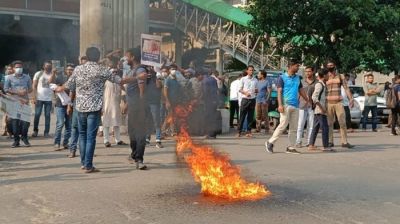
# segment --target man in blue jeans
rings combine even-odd
[[[53,91],[50,87],[50,79],[53,73],[57,72],[52,68],[52,64],[50,61],[46,61],[43,66],[43,69],[35,74],[33,80],[33,104],[35,104],[34,128],[34,133],[33,131],[32,137],[38,137],[38,129],[40,118],[42,112],[43,106],[44,108],[45,120],[45,124],[44,137],[49,137],[50,123],[51,112],[53,95]]]
[[[368,73],[364,75],[364,79],[368,79],[363,81],[363,89],[365,94],[365,98],[363,114],[363,119],[362,128],[365,132],[369,113],[371,110],[372,118],[372,130],[373,132],[377,132],[377,97],[378,95],[381,91],[377,83],[374,83],[374,77],[372,73]]]
[[[161,116],[160,110],[161,102],[162,82],[161,73],[158,77],[157,75],[153,70],[150,75],[148,77],[146,89],[146,96],[147,94],[146,100],[148,104],[151,113],[152,123],[153,123],[156,134],[156,148],[163,148],[161,141],[161,120],[160,122]],[[151,127],[149,133],[146,137],[146,143],[149,144],[150,142],[150,137],[153,130]]]
[[[103,101],[104,85],[107,80],[119,84],[123,84],[119,76],[115,76],[106,68],[98,64],[100,57],[100,51],[95,47],[89,47],[86,51],[86,55],[89,61],[84,64],[76,67],[72,75],[62,87],[57,87],[56,92],[64,91],[64,89],[75,91],[76,97],[75,103],[78,114],[79,135],[80,141],[79,141],[81,161],[81,168],[87,173],[97,172],[100,171],[93,166],[93,158],[96,142],[96,134],[97,134]],[[128,78],[126,81],[130,81]]]
[[[68,149],[68,145],[69,139],[71,135],[71,116],[67,113],[68,105],[63,105],[61,99],[57,96],[56,98],[55,107],[57,119],[54,142],[54,146],[56,151],[60,151],[64,149]],[[65,75],[61,73],[53,73],[50,79],[50,82],[55,84],[61,86],[65,83],[72,74],[74,70],[74,65],[68,63],[65,70]],[[64,137],[63,142],[62,148],[61,146],[61,141],[62,129],[65,125]],[[67,89],[66,94],[69,94],[69,91]]]

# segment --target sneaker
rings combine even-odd
[[[270,144],[267,140],[267,142],[265,142],[266,151],[269,153],[273,153],[273,148],[274,146],[271,142]]]
[[[392,133],[389,135],[394,136],[398,136],[398,134],[396,133]]]
[[[106,148],[111,147],[111,145],[108,141],[106,144],[105,142],[105,147],[108,147]]]
[[[161,142],[156,142],[156,148],[160,149],[164,147],[163,146]]]
[[[344,144],[342,144],[342,148],[346,148],[350,149],[355,147],[355,146],[348,143]]]
[[[329,147],[331,148],[335,146],[334,145],[333,143],[329,143],[328,146]]]
[[[128,145],[128,144],[122,141],[120,141],[116,143],[118,144],[116,145]]]
[[[35,130],[32,134],[32,137],[37,137],[38,136],[38,132],[36,131]]]
[[[55,144],[54,146],[54,150],[57,151],[62,151],[62,147],[61,149],[59,144]]]
[[[29,139],[22,139],[23,142],[25,147],[31,147],[31,145],[29,141],[27,140]]]
[[[147,166],[142,162],[136,162],[136,169],[142,170],[146,170],[147,168]]]
[[[295,149],[296,148],[291,147],[287,147],[286,152],[286,153],[295,154],[302,154]]]
[[[372,132],[378,132],[378,130],[377,129],[373,129]]]
[[[71,154],[68,155],[68,158],[75,158],[76,157],[76,153],[77,152],[73,151],[69,153]]]
[[[11,147],[14,148],[20,147],[20,143],[18,142],[14,142]]]

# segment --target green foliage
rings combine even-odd
[[[302,54],[307,61],[323,62],[328,59],[333,59],[344,72],[348,72],[362,69],[373,70],[386,73],[399,69],[400,57],[400,0],[309,0],[305,1],[293,0],[253,0],[249,13],[253,15],[254,19],[251,24],[255,32],[277,37],[277,43],[280,49],[286,49],[282,53],[286,55],[301,57]]]

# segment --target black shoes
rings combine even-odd
[[[268,142],[265,142],[266,151],[269,153],[273,153],[273,146],[274,148],[273,144],[272,144],[267,141]]]
[[[11,147],[14,148],[20,147],[20,143],[18,142],[14,142]]]
[[[106,144],[105,142],[105,147],[108,147],[106,148],[111,147],[111,145],[108,141]]]
[[[342,144],[342,148],[346,148],[350,149],[355,147],[355,146],[348,143],[344,144]]]
[[[136,169],[142,170],[146,170],[147,168],[147,166],[142,162],[136,162]]]
[[[302,154],[295,149],[296,148],[291,147],[287,147],[286,152],[286,153],[293,154]]]

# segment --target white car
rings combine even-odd
[[[358,104],[361,111],[361,113],[364,109],[365,101],[365,94],[362,86],[358,86],[354,85],[355,86],[349,86],[350,90],[352,93],[355,100]],[[386,105],[386,101],[384,97],[378,95],[377,100],[378,106],[377,104],[378,109],[377,113],[378,115],[378,119],[381,120],[387,120],[390,113],[390,109],[388,109]],[[370,112],[368,117],[371,118],[372,116],[371,112]]]

